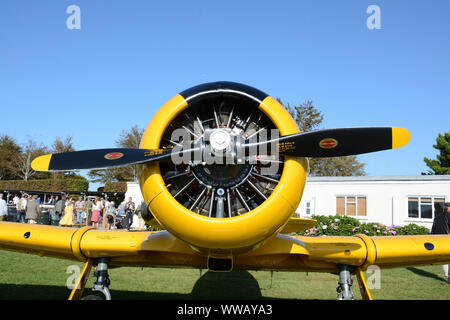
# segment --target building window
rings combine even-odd
[[[310,215],[311,213],[311,201],[306,201],[305,204],[305,209],[306,207],[305,211],[306,215]]]
[[[408,217],[411,218],[432,219],[437,215],[443,212],[445,199],[442,197],[408,197]]]
[[[336,211],[338,215],[355,216],[367,216],[367,201],[365,196],[337,196],[336,199]]]

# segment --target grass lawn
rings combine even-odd
[[[116,300],[139,299],[168,299],[173,300],[184,299],[336,299],[337,275],[318,273],[275,272],[261,271],[234,271],[230,273],[214,273],[195,269],[133,268],[124,267],[109,270],[111,282],[110,287],[112,298]],[[83,263],[4,251],[0,251],[0,300],[21,299],[46,299],[63,300],[68,298],[70,292],[65,283],[74,275],[72,266],[78,266],[81,270]],[[450,285],[443,281],[442,266],[415,267],[381,270],[380,288],[371,290],[374,299],[389,300],[450,300]],[[90,294],[92,285],[95,279],[92,271],[84,295]],[[353,291],[356,300],[361,298],[355,275],[354,278]]]

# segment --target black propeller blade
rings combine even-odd
[[[320,130],[284,136],[277,139],[265,142],[255,143],[254,145],[260,146],[265,143],[268,144],[276,144],[279,154],[303,157],[332,157],[354,155],[396,148],[406,145],[410,138],[410,134],[406,129],[395,127],[358,127],[356,128],[344,128]]]
[[[103,169],[113,167],[117,167],[142,163],[149,161],[156,161],[170,158],[171,154],[171,150],[151,150],[143,149],[121,148],[111,148],[109,149],[98,149],[70,152],[43,155],[33,160],[31,167],[37,171],[62,171],[88,169]]]

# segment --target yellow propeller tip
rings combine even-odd
[[[49,170],[49,166],[52,155],[51,154],[47,154],[47,155],[40,156],[34,159],[31,164],[31,168],[36,171],[47,171]]]
[[[393,127],[392,130],[392,148],[399,148],[407,144],[410,140],[411,136],[408,130],[403,128],[397,127]]]

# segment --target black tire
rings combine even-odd
[[[105,300],[104,297],[97,295],[89,295],[84,297],[80,300]]]

